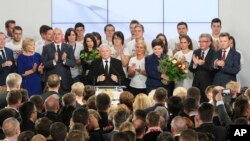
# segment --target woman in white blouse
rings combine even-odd
[[[132,57],[129,62],[128,67],[128,75],[131,79],[129,86],[129,91],[135,95],[136,95],[140,93],[146,93],[146,83],[145,85],[146,80],[147,76],[146,78],[145,63],[145,58],[147,50],[146,49],[146,45],[144,41],[145,40],[140,40],[136,42],[136,51],[135,49],[136,56]]]
[[[187,73],[187,78],[186,78],[182,81],[176,82],[176,87],[183,87],[188,89],[189,88],[192,86],[193,78],[192,72],[191,74],[188,69],[188,68],[192,58],[193,50],[192,50],[193,48],[192,41],[189,36],[183,36],[181,37],[180,38],[180,42],[181,50],[175,53],[174,57],[175,57],[182,60],[182,62],[186,64],[187,66],[188,64],[187,68],[188,74]]]

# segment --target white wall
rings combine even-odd
[[[250,62],[250,55],[249,50],[250,52],[249,45],[250,47],[249,42],[250,35],[249,37],[250,30],[249,26],[250,22],[250,8],[249,10],[250,1],[248,0],[239,0],[241,1],[233,0],[220,0],[219,3],[219,16],[222,21],[222,30],[228,32],[235,37],[236,41],[236,48],[240,50],[243,54],[244,60],[244,64],[240,73],[240,79],[242,86],[250,86],[250,75],[249,73],[250,67],[248,63]]]
[[[16,20],[16,24],[22,27],[24,32],[23,33],[24,37],[32,37],[36,39],[40,38],[39,29],[42,24],[51,25],[51,0],[1,0],[0,17],[0,31],[6,32],[5,31],[5,21],[10,19],[14,19]]]
[[[233,0],[219,0],[219,16],[222,21],[223,31],[227,31],[235,37],[237,44],[237,48],[243,53],[244,59],[244,64],[240,73],[240,79],[242,83],[242,86],[250,86],[250,77],[249,73],[250,67],[247,62],[250,62],[250,57],[249,53],[250,49],[248,49],[249,43],[248,41],[250,30],[249,26],[250,22],[250,8],[249,10],[250,0],[239,0],[241,1]],[[39,38],[39,27],[43,24],[51,25],[51,0],[2,0],[1,4],[0,13],[0,31],[5,31],[4,22],[9,19],[14,19],[17,21],[17,25],[23,27],[25,37],[30,37]]]

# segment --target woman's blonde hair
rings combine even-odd
[[[80,97],[84,95],[84,84],[80,82],[78,82],[74,83],[71,87],[71,92],[76,94],[76,95]]]
[[[131,131],[132,132],[135,134],[136,134],[135,128],[131,122],[125,121],[127,122],[124,122],[120,125],[119,130],[119,132]]]
[[[25,38],[22,43],[22,49],[25,51],[27,51],[27,46],[33,44],[35,44],[35,40],[32,38]]]
[[[143,110],[152,106],[152,104],[149,98],[146,94],[142,93],[138,94],[135,98],[133,105],[133,111],[137,110],[138,109],[142,109]]]
[[[183,101],[186,99],[187,95],[187,89],[183,87],[178,87],[176,88],[175,88],[173,92],[173,96],[177,96],[181,98]]]

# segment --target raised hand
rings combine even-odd
[[[62,60],[65,61],[66,61],[67,57],[67,53],[64,52],[62,56]]]

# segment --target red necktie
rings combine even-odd
[[[226,59],[226,50],[223,50],[223,54],[222,55],[221,60],[225,61]]]

